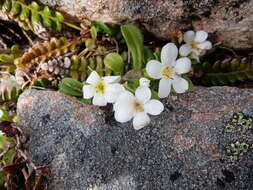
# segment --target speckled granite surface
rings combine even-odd
[[[232,120],[234,113],[242,112],[246,118],[253,115],[253,90],[224,87],[213,87],[211,88],[198,88],[193,92],[180,95],[171,95],[168,99],[164,100],[165,108],[164,112],[159,116],[152,117],[152,123],[147,127],[139,131],[134,130],[131,122],[123,124],[115,122],[110,107],[101,109],[97,107],[85,105],[72,98],[56,92],[31,90],[23,93],[18,100],[18,114],[21,119],[21,123],[30,138],[27,146],[31,156],[37,163],[47,165],[52,169],[53,175],[50,181],[50,189],[57,190],[85,190],[91,188],[101,190],[218,190],[253,190],[253,131],[250,127],[240,131],[236,127],[228,132],[225,128]],[[249,144],[248,150],[231,162],[231,156],[237,153],[233,150],[228,153],[231,148],[231,144],[237,142]]]

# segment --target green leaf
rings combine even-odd
[[[148,63],[148,61],[155,59],[153,51],[148,48],[144,48],[144,63]]]
[[[12,1],[12,6],[11,11],[10,11],[12,15],[16,15],[20,13],[21,7],[21,6],[18,2],[14,1]]]
[[[59,22],[63,22],[64,20],[64,19],[63,15],[59,12],[56,11],[55,13],[55,17]]]
[[[161,52],[156,52],[153,54],[155,58],[155,60],[160,61],[162,60],[160,60],[161,54]]]
[[[4,149],[6,145],[4,145],[8,142],[13,142],[13,139],[2,135],[0,135],[0,150],[3,150]]]
[[[133,88],[133,84],[132,86],[129,82],[125,82],[123,85],[124,88],[129,91],[133,93],[134,95],[136,88],[139,86],[137,85],[134,87]]]
[[[161,98],[159,97],[157,92],[151,89],[151,99],[155,99],[159,100]]]
[[[12,1],[10,0],[5,0],[4,4],[3,5],[2,10],[5,12],[9,12],[11,9],[12,2],[11,4]]]
[[[97,21],[95,24],[95,26],[103,31],[107,34],[111,36],[115,34],[115,30],[112,30],[114,29],[110,27],[106,24],[102,22]]]
[[[144,59],[144,41],[143,36],[140,30],[140,29],[133,25],[122,25],[121,27],[121,31],[124,38],[126,42],[128,47],[130,50],[132,54],[133,62],[133,69],[139,70],[143,67],[142,66]]]
[[[55,12],[55,20],[56,18],[55,24],[55,28],[57,32],[60,32],[62,29],[62,23],[64,22],[64,18],[62,14],[59,12]]]
[[[42,12],[43,16],[42,21],[44,26],[49,28],[52,27],[52,22],[50,18],[52,15],[50,10],[48,6],[45,6]]]
[[[41,18],[39,12],[40,7],[39,6],[36,2],[32,2],[30,6],[31,6],[31,22],[34,28],[35,26],[36,23],[41,23]]]
[[[96,48],[96,40],[91,38],[85,40],[85,44],[86,48],[88,48],[90,51]]]
[[[86,99],[80,98],[79,100],[84,103],[87,104],[92,105],[92,99]]]
[[[10,121],[11,120],[11,116],[10,118],[8,111],[3,107],[0,107],[0,122],[1,120],[4,121]]]
[[[83,96],[82,91],[83,84],[80,82],[71,78],[64,78],[61,82],[59,86],[59,91],[68,95],[79,97],[82,97]]]
[[[51,83],[48,79],[44,78],[40,78],[42,79],[39,79],[35,81],[34,80],[33,86],[38,86],[42,87],[47,88],[49,87]]]
[[[122,57],[117,53],[111,53],[109,54],[105,57],[104,62],[105,66],[113,71],[115,75],[122,75],[123,73],[124,67],[124,63]]]
[[[13,55],[4,54],[0,54],[0,61],[4,63],[11,63],[15,60],[14,59]]]
[[[200,62],[195,59],[191,59],[191,64],[193,65],[200,64]]]
[[[19,46],[17,45],[13,45],[11,48],[11,53],[17,57],[19,54]]]
[[[22,7],[21,11],[19,15],[19,17],[21,21],[26,21],[24,20],[29,19],[31,13],[29,8],[27,6],[23,5],[21,5]]]
[[[193,65],[194,68],[198,70],[198,72],[201,71],[203,76],[200,79],[201,83],[205,85],[226,85],[237,82],[241,82],[252,78],[250,77],[253,76],[252,63],[251,59],[246,59],[246,61],[243,61],[239,59],[235,59],[231,60],[232,59],[226,59],[228,60],[221,61],[217,61],[213,64],[209,63],[210,62],[205,62],[201,65]]]
[[[98,31],[97,28],[94,26],[92,26],[90,30],[91,31],[91,35],[94,40],[95,38],[96,40]]]
[[[183,78],[187,80],[189,84],[188,92],[190,92],[194,90],[195,88],[194,84],[192,82],[188,76],[186,75],[184,75]]]

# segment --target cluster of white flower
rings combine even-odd
[[[92,103],[98,106],[104,106],[108,103],[113,103],[114,114],[115,118],[118,122],[127,122],[133,118],[133,127],[137,130],[142,128],[150,123],[150,119],[148,115],[159,115],[164,110],[164,106],[159,100],[151,99],[150,80],[146,78],[141,78],[139,81],[140,86],[136,89],[134,94],[126,89],[120,84],[121,76],[112,76],[100,77],[96,71],[93,71],[88,78],[83,88],[83,98],[88,99],[93,98]],[[191,66],[191,60],[186,56],[191,55],[191,58],[199,60],[199,56],[203,55],[204,52],[212,47],[211,42],[206,41],[208,34],[203,31],[189,31],[184,34],[184,40],[187,44],[182,45],[179,50],[174,43],[169,43],[164,46],[161,51],[161,62],[154,60],[149,61],[146,65],[146,71],[150,78],[155,79],[159,79],[158,96],[161,98],[165,98],[171,93],[171,85],[176,93],[183,93],[187,91],[189,87],[189,82],[180,75],[190,72]],[[182,57],[178,58],[179,53]]]
[[[212,43],[209,41],[207,41],[208,35],[208,33],[204,31],[196,31],[198,32],[191,31],[187,31],[184,35],[184,42],[186,42],[186,44],[182,45],[179,50],[180,55],[182,56],[186,56],[191,55],[191,57],[199,61],[199,57],[205,54],[206,50],[210,50],[212,47]]]

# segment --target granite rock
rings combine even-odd
[[[144,26],[149,31],[159,38],[167,40],[170,39],[173,33],[178,30],[187,30],[192,28],[196,30],[202,29],[207,31],[212,34],[213,42],[220,42],[225,46],[238,49],[244,49],[253,48],[253,0],[167,0],[40,0],[40,2],[55,7],[61,11],[63,11],[79,19],[87,18],[93,20],[97,20],[105,22],[120,23],[133,23],[137,22]]]
[[[25,132],[30,138],[27,144],[29,154],[33,160],[39,164],[48,165],[54,175],[50,179],[50,190],[84,190],[88,189],[109,190],[175,190],[253,190],[253,137],[252,124],[243,130],[234,129],[228,132],[225,127],[232,121],[234,113],[243,113],[246,118],[253,116],[253,90],[228,87],[217,87],[205,88],[199,87],[192,92],[177,95],[173,94],[167,99],[163,101],[165,109],[161,115],[152,117],[152,121],[150,125],[139,131],[134,130],[131,122],[120,124],[114,120],[111,107],[101,108],[90,105],[86,105],[73,98],[57,92],[31,90],[23,92],[18,101],[17,112]],[[232,160],[228,153],[229,147],[237,141],[246,143],[250,146],[242,155],[238,155],[237,160]]]

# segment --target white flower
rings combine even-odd
[[[150,119],[148,115],[149,114],[154,115],[158,115],[162,112],[164,108],[163,104],[159,101],[154,99],[151,99],[151,90],[146,86],[139,86],[136,90],[134,96],[131,92],[127,91],[123,92],[118,98],[114,105],[114,109],[115,113],[114,115],[116,120],[119,122],[126,122],[132,119],[133,117],[133,125],[134,129],[138,130],[144,127],[150,123]]]
[[[4,132],[0,130],[0,136],[3,136],[5,133]]]
[[[168,43],[162,48],[161,55],[161,62],[154,60],[149,61],[146,66],[146,70],[150,77],[154,78],[155,79],[161,79],[159,83],[159,86],[158,95],[160,98],[164,98],[168,96],[171,90],[171,85],[173,86],[174,90],[178,93],[183,93],[187,91],[189,87],[188,81],[181,77],[179,76],[182,74],[189,72],[191,67],[191,62],[189,58],[183,58],[177,59],[178,53],[178,49],[174,43]]]
[[[212,44],[211,42],[206,40],[208,37],[208,33],[204,31],[197,31],[196,33],[193,31],[187,31],[184,35],[184,41],[187,43],[180,47],[179,52],[181,56],[187,56],[190,54],[191,54],[193,58],[197,59],[199,62],[199,56],[201,56],[208,50],[212,48]]]
[[[146,78],[140,78],[139,80],[140,86],[143,86],[150,87],[150,80],[149,80]]]
[[[107,105],[107,103],[114,103],[121,92],[122,91],[124,90],[123,86],[118,83],[120,80],[120,76],[106,76],[101,78],[96,71],[92,71],[92,72],[89,76],[85,82],[89,84],[83,86],[83,98],[85,99],[89,99],[93,97],[93,103],[94,105],[103,106]]]
[[[20,89],[20,86],[19,86],[15,77],[16,76],[10,75],[5,75],[1,78],[0,79],[0,95],[4,101],[7,96],[10,100],[11,99],[13,90],[14,90],[15,88],[17,93]]]

